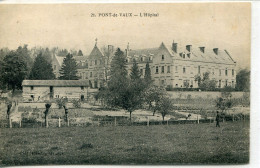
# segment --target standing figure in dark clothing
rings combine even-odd
[[[217,110],[216,123],[216,127],[220,127],[220,124],[219,123],[221,118],[218,111]]]

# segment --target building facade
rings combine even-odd
[[[221,50],[217,48],[211,49],[207,49],[203,47],[192,48],[192,45],[187,45],[184,47],[178,47],[178,44],[173,42],[171,47],[167,47],[163,42],[158,48],[154,48],[137,50],[131,50],[127,46],[126,54],[128,65],[129,73],[131,68],[133,59],[137,60],[140,71],[142,76],[144,77],[145,66],[147,62],[149,62],[152,78],[156,85],[161,85],[170,87],[183,88],[183,87],[190,88],[198,88],[198,82],[194,80],[196,75],[203,77],[203,73],[209,72],[209,77],[217,82],[217,86],[215,87],[222,88],[228,86],[235,87],[236,81],[236,70],[235,72],[236,62],[232,58],[229,53],[225,50]]]
[[[210,79],[216,80],[217,86],[215,87],[221,88],[228,86],[235,87],[236,81],[236,70],[235,72],[236,63],[227,51],[216,48],[211,49],[204,47],[193,47],[192,45],[180,46],[176,43],[173,42],[169,47],[163,43],[157,48],[153,48],[133,50],[127,44],[127,48],[125,51],[128,73],[130,73],[134,58],[137,61],[142,77],[144,77],[146,63],[149,62],[152,78],[155,84],[167,87],[185,88],[197,88],[199,83],[195,80],[195,76],[199,76],[203,77],[203,73],[208,72]],[[115,52],[113,46],[109,45],[107,49],[101,52],[96,43],[89,56],[78,56],[74,57],[78,64],[78,75],[81,80],[88,80],[90,88],[98,88],[104,85],[109,78],[109,72],[111,61]],[[59,75],[59,70],[62,64],[64,57],[55,56],[53,63],[53,68],[57,78]]]
[[[23,95],[24,101],[31,101],[33,102],[38,101],[40,102],[45,100],[49,100],[57,98],[68,98],[69,100],[74,99],[78,99],[83,100],[87,98],[88,90],[88,81],[86,80],[24,80],[22,83],[23,91]]]

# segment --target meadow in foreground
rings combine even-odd
[[[186,124],[174,125],[138,126],[96,127],[74,127],[52,128],[15,128],[11,129],[5,128],[0,128],[0,165],[51,165],[80,164],[244,164],[249,163],[249,121],[238,121],[236,122],[229,122],[221,123],[221,128],[216,128],[215,123],[207,124]]]

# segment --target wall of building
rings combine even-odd
[[[25,101],[39,101],[50,100],[50,87],[40,86],[34,86],[33,89],[29,86],[23,86],[23,97]],[[86,87],[83,88],[79,87],[53,87],[53,98],[59,98],[66,97],[69,99],[81,99],[81,95],[82,97],[83,95],[85,100],[87,97],[88,88]]]
[[[29,100],[36,101],[49,100],[50,92],[50,88],[48,87],[38,87],[34,86],[34,87],[27,86],[23,86],[23,96],[24,100],[29,101]]]
[[[81,87],[53,87],[54,97],[54,98],[58,98],[67,97],[69,99],[80,99],[81,97],[81,95],[83,95],[85,99],[87,96],[87,87],[84,87],[82,90]]]

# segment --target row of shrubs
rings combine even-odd
[[[185,88],[187,87],[176,88],[171,85],[167,85],[166,90],[169,91],[213,91],[220,92],[224,91],[228,89],[228,91],[232,92],[236,91],[240,91],[241,90],[237,90],[236,88],[228,87],[230,86],[223,88],[215,88],[211,90],[206,90],[202,88],[195,88],[191,87]]]

